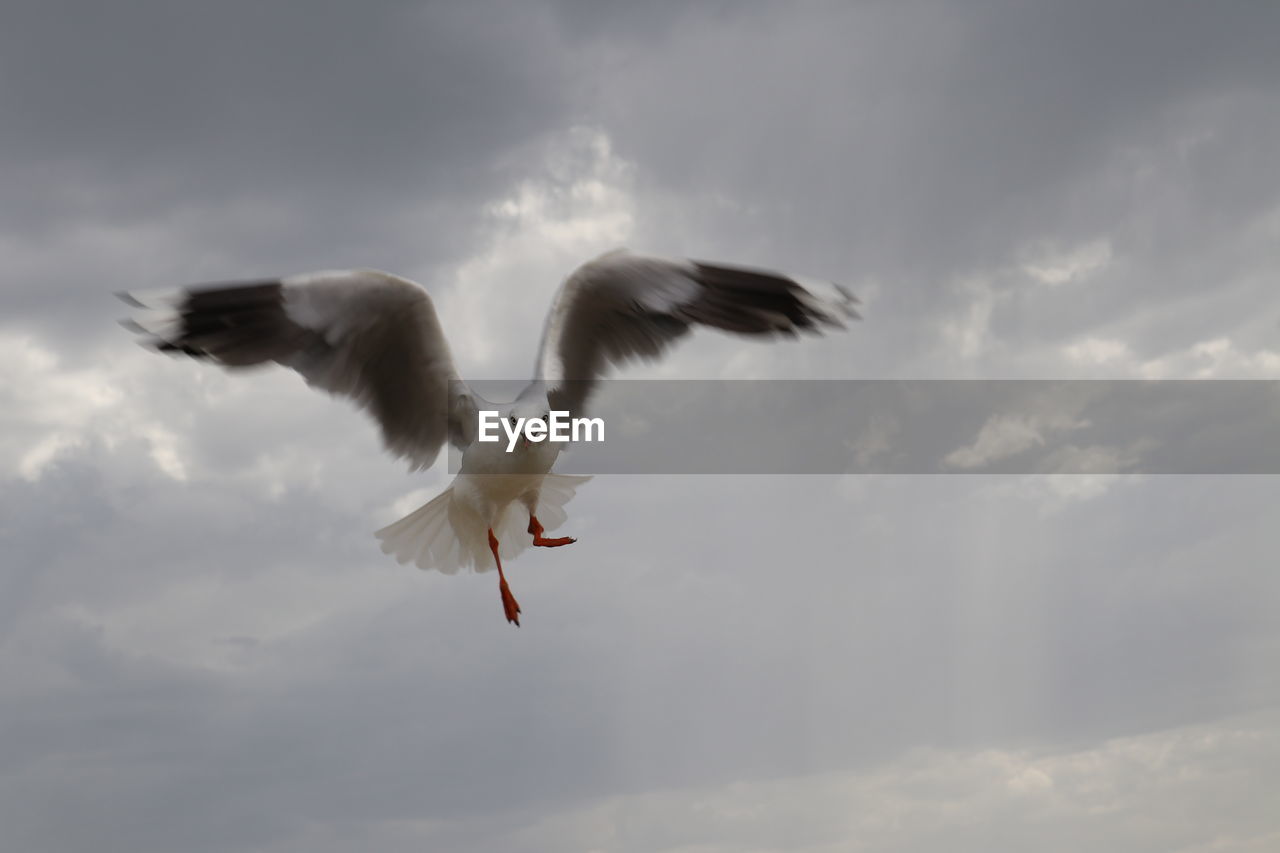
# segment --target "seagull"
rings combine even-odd
[[[575,538],[545,536],[568,519],[563,507],[587,478],[551,473],[562,445],[549,441],[479,441],[478,413],[493,412],[513,424],[557,411],[580,417],[609,368],[637,359],[654,360],[697,325],[754,337],[791,336],[845,327],[845,320],[859,318],[856,297],[840,285],[806,285],[783,273],[615,249],[580,266],[563,281],[547,315],[532,380],[513,402],[496,403],[483,399],[458,377],[442,327],[427,291],[415,282],[377,270],[323,271],[274,279],[193,286],[153,297],[123,292],[119,297],[144,313],[124,322],[151,350],[209,361],[233,369],[276,363],[295,370],[311,386],[351,400],[377,420],[386,450],[408,461],[411,471],[430,467],[447,441],[462,452],[460,469],[449,487],[417,510],[376,532],[383,551],[399,561],[451,574],[468,567],[480,573],[496,567],[505,620],[519,627],[521,608],[511,591],[502,566],[529,546],[555,548],[573,544]]]

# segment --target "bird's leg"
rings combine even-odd
[[[521,609],[510,590],[504,574],[498,551],[498,541],[490,527],[488,533],[488,542],[496,564],[499,576],[499,584],[503,607],[507,621],[519,626],[519,616]]]
[[[542,536],[544,529],[540,522],[537,520],[536,516],[531,513],[530,520],[527,532],[533,535],[533,546],[556,547],[570,544],[575,542],[576,538],[568,537],[546,538]]]

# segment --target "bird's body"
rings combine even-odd
[[[170,305],[166,314],[130,322],[158,350],[209,359],[231,369],[274,362],[297,370],[309,384],[352,399],[378,420],[388,450],[409,460],[413,470],[430,466],[447,440],[463,451],[459,473],[444,492],[407,516],[377,532],[383,549],[401,561],[448,573],[497,568],[506,619],[518,624],[520,610],[508,587],[502,565],[529,546],[559,547],[575,540],[542,536],[567,520],[563,506],[587,478],[551,473],[561,445],[552,441],[479,442],[477,413],[496,410],[504,418],[545,418],[553,410],[581,414],[597,381],[611,366],[636,358],[655,358],[695,324],[748,335],[792,334],[842,326],[845,318],[856,317],[854,296],[834,285],[829,295],[819,295],[781,274],[615,251],[580,266],[562,285],[548,316],[533,380],[513,403],[494,403],[481,398],[459,378],[427,291],[405,278],[370,270],[315,273],[281,279],[190,288],[160,302]],[[152,309],[151,302],[126,294],[135,307]]]

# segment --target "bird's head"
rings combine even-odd
[[[549,417],[549,407],[545,401],[517,401],[506,410],[505,417],[514,423],[520,419],[528,420],[535,418],[544,420]]]
[[[533,418],[544,419],[548,418],[551,408],[546,391],[541,382],[534,382],[522,392],[520,396],[508,406],[505,414],[508,418],[512,417],[529,419]]]
[[[503,417],[509,424],[512,430],[519,428],[523,431],[528,422],[535,419],[546,422],[550,415],[550,407],[545,399],[522,399],[514,403],[504,412]],[[517,446],[522,449],[530,448],[531,443],[527,438],[522,436]]]

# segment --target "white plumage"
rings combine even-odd
[[[494,403],[481,398],[459,378],[428,292],[410,280],[371,270],[321,272],[278,279],[193,287],[158,301],[169,309],[159,316],[142,316],[128,324],[158,350],[203,358],[234,369],[273,362],[295,369],[310,385],[353,400],[377,420],[387,449],[417,470],[430,466],[447,440],[463,451],[460,471],[451,486],[419,509],[377,532],[383,550],[401,561],[451,574],[468,567],[481,571],[497,567],[506,618],[519,625],[519,610],[501,567],[531,544],[556,547],[575,540],[541,536],[566,521],[564,506],[586,479],[551,473],[560,445],[523,442],[509,453],[503,443],[476,442],[478,411],[497,410],[505,417],[544,417],[553,409],[582,414],[598,379],[614,366],[635,358],[656,358],[696,324],[748,335],[815,333],[856,317],[856,298],[838,286],[816,293],[783,274],[615,250],[581,266],[563,283],[548,314],[533,379],[513,403]],[[138,308],[150,309],[154,301],[124,294]]]

